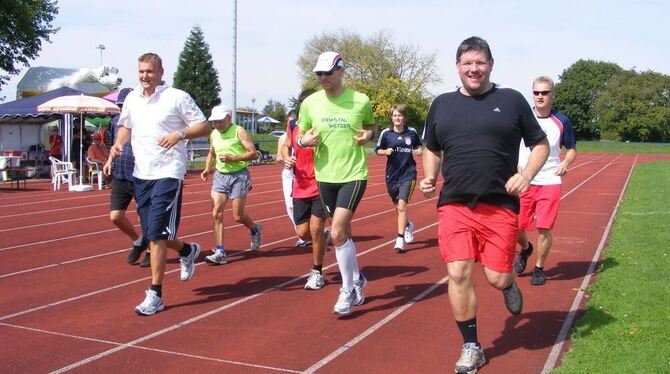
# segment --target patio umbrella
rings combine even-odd
[[[121,112],[119,107],[107,100],[98,97],[83,95],[71,95],[58,97],[48,101],[38,106],[37,111],[42,112],[68,114],[79,114],[80,122],[80,130],[83,130],[85,114],[113,114]],[[79,169],[80,173],[78,185],[71,188],[75,191],[91,191],[91,186],[83,184],[83,142],[80,137],[80,152]]]

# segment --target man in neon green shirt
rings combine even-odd
[[[261,233],[262,227],[258,224],[246,213],[245,208],[247,195],[251,187],[251,177],[247,168],[248,162],[256,159],[258,155],[249,135],[244,128],[232,123],[232,112],[220,105],[213,108],[209,121],[214,128],[210,135],[210,148],[201,178],[205,181],[212,172],[213,178],[211,194],[213,212],[215,247],[212,255],[205,257],[208,263],[218,265],[227,263],[227,257],[223,243],[223,213],[228,200],[232,200],[232,211],[234,220],[246,226],[250,231],[251,250],[258,250],[261,244]]]
[[[300,108],[298,124],[301,132],[297,140],[298,147],[314,147],[315,174],[321,198],[332,220],[331,239],[336,249],[336,256],[342,277],[342,287],[333,312],[342,315],[350,314],[353,306],[361,305],[364,301],[363,291],[367,281],[359,269],[356,257],[356,249],[351,237],[351,219],[365,191],[368,175],[368,169],[363,145],[373,138],[375,127],[370,100],[366,95],[343,86],[344,62],[338,53],[329,51],[321,54],[313,70],[323,90],[316,92],[305,99]]]

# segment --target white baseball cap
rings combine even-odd
[[[208,120],[211,121],[216,121],[225,119],[227,116],[231,115],[230,110],[226,106],[222,105],[218,105],[218,106],[213,107],[211,111],[211,114]]]
[[[337,67],[343,67],[343,63],[342,59],[338,53],[332,51],[328,51],[321,54],[320,55],[314,68],[313,67],[313,72],[329,72],[333,70]]]

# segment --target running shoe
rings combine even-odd
[[[531,281],[531,285],[537,285],[535,286],[544,285],[546,282],[546,276],[543,270],[544,269],[534,268],[532,275]]]
[[[333,309],[333,314],[346,315],[351,314],[356,296],[352,289],[351,291],[341,287],[339,296],[337,301]]]
[[[513,282],[511,286],[507,289],[503,290],[504,301],[507,308],[511,314],[516,315],[521,314],[523,307],[523,297],[521,292],[516,283],[517,282]]]
[[[304,289],[315,290],[320,289],[324,286],[325,282],[324,278],[321,272],[318,271],[313,269],[310,274],[304,287]]]
[[[474,343],[467,343],[463,345],[463,346],[460,358],[455,365],[455,373],[460,374],[473,374],[477,372],[478,368],[484,365],[486,361],[483,350]]]
[[[162,298],[158,296],[154,290],[149,289],[145,291],[145,298],[142,303],[135,307],[135,312],[139,315],[152,315],[164,310],[164,304]]]
[[[359,279],[354,280],[354,291],[355,297],[354,306],[358,306],[363,304],[365,300],[364,289],[367,285],[367,280],[361,271],[359,274]]]
[[[401,237],[397,237],[396,240],[394,247],[395,251],[396,251],[399,253],[405,253],[405,242],[403,238]]]
[[[260,250],[259,249],[262,243],[261,238],[262,225],[258,224],[256,224],[257,231],[256,234],[250,234],[251,248],[252,251]]]
[[[133,246],[128,256],[127,261],[130,264],[137,262],[142,252],[148,247],[149,243],[147,240],[142,240],[141,244],[139,245],[134,245],[133,243]]]
[[[404,239],[406,243],[412,243],[414,239],[413,232],[414,226],[413,222],[409,221],[408,222],[405,229],[404,235]]]
[[[195,262],[200,252],[200,245],[196,243],[190,243],[191,251],[188,256],[183,257],[179,256],[181,272],[180,273],[180,279],[183,281],[188,281],[193,275],[195,271]]]
[[[298,238],[298,239],[296,242],[295,247],[302,248],[304,248],[308,246],[312,243],[310,240],[305,240]]]
[[[205,258],[206,262],[213,264],[219,265],[226,264],[227,262],[227,257],[225,253],[220,251],[214,250],[212,255],[206,256]]]
[[[529,247],[518,254],[515,258],[514,265],[513,263],[514,270],[516,274],[520,274],[524,272],[527,265],[527,261],[530,256],[533,252],[533,248],[532,243],[529,242]]]

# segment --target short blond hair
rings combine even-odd
[[[537,83],[545,83],[549,84],[551,90],[552,88],[552,91],[554,87],[554,83],[553,81],[550,77],[546,76],[540,76],[536,78],[535,78],[533,82],[533,86]]]
[[[152,62],[162,69],[162,60],[159,55],[149,52],[150,53],[145,53],[141,55],[138,59],[138,62]]]

